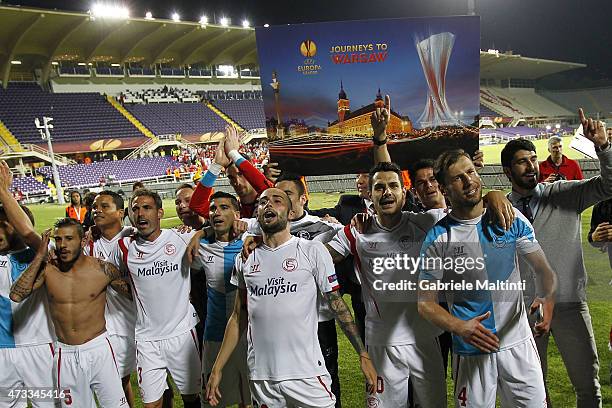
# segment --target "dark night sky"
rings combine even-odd
[[[516,53],[526,56],[586,63],[590,68],[582,71],[582,75],[595,79],[612,79],[612,0],[475,0],[477,14],[481,16],[481,49],[496,48],[502,51],[511,49]],[[463,15],[467,13],[467,0],[386,0],[381,1],[363,0],[308,0],[304,1],[250,0],[197,1],[189,0],[125,0],[131,11],[132,16],[143,15],[149,9],[155,16],[168,18],[176,9],[184,20],[198,21],[200,15],[206,13],[210,18],[224,14],[232,18],[232,23],[238,25],[245,16],[255,25],[274,24],[377,18]],[[65,10],[86,11],[93,2],[81,0],[0,0],[0,4],[5,3]]]

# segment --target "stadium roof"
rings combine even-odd
[[[42,69],[42,81],[46,82],[50,76],[53,61],[69,61],[91,63],[101,61],[112,63],[138,62],[147,65],[155,63],[167,63],[173,66],[181,66],[201,63],[205,65],[227,64],[234,65],[257,64],[255,33],[253,28],[225,27],[214,24],[201,25],[197,22],[186,22],[161,19],[130,18],[126,19],[93,18],[87,13],[60,11],[9,6],[0,6],[0,82],[7,85],[11,70],[14,66],[10,61],[20,61],[24,70]],[[500,79],[516,78],[531,79],[586,66],[582,64],[530,58],[497,52],[481,52],[481,78]]]
[[[584,64],[558,61],[524,57],[517,54],[501,53],[496,50],[480,51],[480,77],[484,79],[508,79],[512,78],[519,79],[537,79],[541,77],[566,71],[586,67]]]
[[[242,65],[257,63],[254,28],[224,27],[214,24],[202,25],[196,22],[176,22],[172,20],[136,18],[122,19],[92,18],[90,14],[18,7],[0,6],[0,80],[6,84],[8,80],[13,60],[21,61],[25,68],[43,68],[43,81],[48,80],[52,61],[96,62],[101,61],[112,63],[140,62],[144,64],[163,63],[178,66],[200,63],[207,65],[220,64]]]

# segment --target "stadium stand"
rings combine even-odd
[[[11,83],[7,89],[0,89],[0,117],[6,126],[15,136],[20,143],[41,143],[41,137],[33,122],[35,118],[39,118],[45,115],[54,117],[53,138],[57,141],[62,141],[119,138],[138,137],[143,137],[142,133],[106,101],[103,95],[96,93],[67,93],[55,94],[44,91],[35,83]]]
[[[258,99],[251,100],[218,100],[213,103],[217,108],[235,121],[243,128],[248,130],[255,129],[265,128],[265,117],[263,101]]]
[[[513,88],[481,87],[480,93],[481,99],[481,103],[493,111],[501,113],[503,116],[512,117],[522,116],[525,117],[560,117],[574,115],[571,111],[537,94],[533,88]]]
[[[48,192],[49,188],[48,186],[40,182],[33,177],[29,176],[23,177],[16,177],[14,178],[11,186],[11,190],[16,189],[20,191],[25,194],[42,194]]]
[[[201,98],[199,95],[186,89],[168,88],[162,89],[152,89],[141,91],[133,91],[127,90],[119,95],[119,99],[126,103],[166,103],[189,102],[193,102],[195,103],[200,102]]]
[[[99,186],[101,178],[111,178],[116,181],[125,182],[150,179],[159,176],[165,175],[168,168],[179,165],[173,158],[167,157],[148,157],[130,160],[107,161],[95,162],[88,164],[82,164],[63,166],[58,168],[61,182],[63,186],[77,188]],[[50,166],[44,166],[37,171],[48,179],[52,179],[52,170]]]
[[[558,104],[570,110],[575,109],[576,106],[582,106],[586,113],[595,116],[599,114],[604,117],[609,117],[612,113],[612,87],[599,88],[576,90],[538,90],[538,94],[549,99]]]
[[[197,103],[172,103],[170,104],[143,104],[125,105],[126,109],[140,121],[144,125],[156,135],[171,134],[193,135],[211,132],[223,131],[227,123],[221,118],[203,104]]]
[[[502,114],[495,111],[489,108],[481,103],[480,106],[480,116],[483,117],[499,117],[503,116]]]

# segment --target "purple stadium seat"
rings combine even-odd
[[[0,89],[0,118],[14,135],[20,143],[41,143],[41,137],[34,124],[34,119],[44,116],[50,116],[54,118],[53,138],[57,141],[90,140],[117,138],[143,137],[142,133],[112,106],[108,102],[103,95],[96,93],[47,93],[35,84],[29,85],[11,83],[6,90]]]
[[[108,161],[95,162],[90,164],[82,164],[62,166],[58,167],[61,182],[64,187],[83,187],[98,186],[101,177],[105,178],[112,175],[116,181],[120,181],[125,182],[149,179],[165,175],[168,168],[174,166],[178,167],[180,165],[170,157],[149,157],[130,160]],[[50,166],[45,166],[38,170],[40,174],[47,178],[52,178],[52,170]]]
[[[241,100],[217,100],[213,103],[216,107],[235,121],[242,127],[247,130],[265,128],[265,118],[263,101],[260,99],[243,99]]]

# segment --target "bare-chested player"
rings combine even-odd
[[[64,397],[61,401],[63,407],[95,408],[94,391],[101,407],[127,407],[127,403],[122,387],[111,344],[107,336],[105,319],[106,289],[109,284],[116,290],[130,296],[129,287],[121,277],[117,268],[111,264],[83,254],[83,230],[81,225],[73,219],[65,218],[55,222],[54,231],[56,260],[48,260],[48,245],[51,230],[46,230],[42,236],[42,242],[32,263],[11,288],[10,299],[16,302],[24,301],[34,290],[44,286],[48,296],[51,315],[58,340],[54,363],[54,380],[58,389],[64,392]]]

